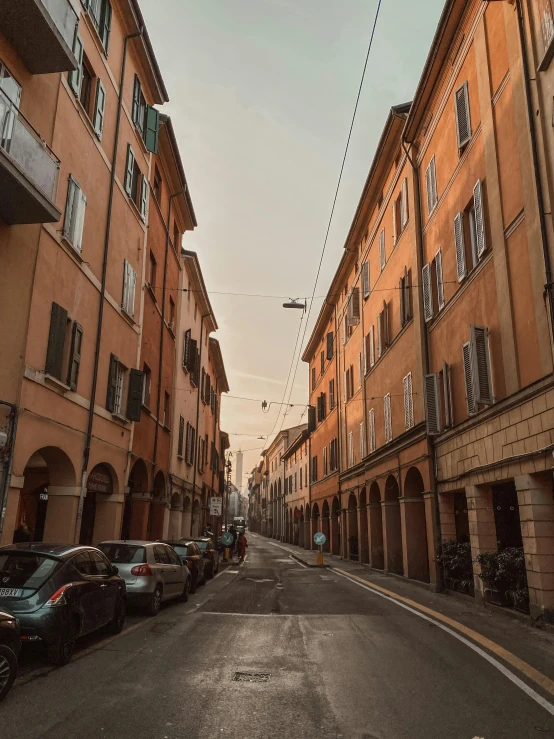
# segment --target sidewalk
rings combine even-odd
[[[445,616],[485,637],[518,657],[554,681],[554,634],[552,630],[533,626],[529,618],[510,610],[488,605],[484,606],[476,603],[473,597],[457,593],[436,593],[425,585],[373,570],[369,566],[344,560],[339,557],[324,553],[324,566],[335,572],[340,571],[386,590]],[[309,551],[293,545],[283,543],[257,535],[258,538],[285,550],[306,567],[317,567],[317,551]]]

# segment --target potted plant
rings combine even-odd
[[[486,585],[485,592],[491,602],[504,606],[512,606],[524,612],[528,612],[529,598],[523,549],[518,547],[509,547],[497,552],[483,552],[476,557],[481,569],[480,577]]]
[[[446,588],[472,594],[474,590],[473,581],[473,570],[471,552],[471,548],[469,542],[458,542],[455,540],[449,540],[441,543],[437,549],[436,556],[437,561],[443,568]]]

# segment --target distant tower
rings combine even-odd
[[[243,466],[243,452],[239,450],[236,454],[235,467],[235,475],[236,473],[235,481],[235,485],[241,492],[242,488]]]

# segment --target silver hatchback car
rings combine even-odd
[[[97,547],[104,553],[111,563],[117,566],[120,577],[125,580],[129,605],[144,606],[150,615],[157,615],[163,602],[174,599],[188,600],[192,580],[191,573],[172,547],[160,542],[136,541],[126,541],[104,541]]]

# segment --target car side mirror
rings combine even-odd
[[[112,565],[112,575],[118,575],[119,573],[118,567],[114,565]]]

